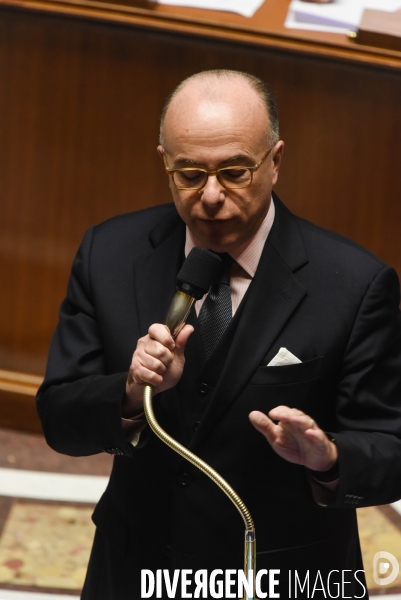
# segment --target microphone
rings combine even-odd
[[[221,259],[217,254],[199,247],[194,247],[188,255],[183,265],[176,278],[176,291],[166,315],[164,323],[169,329],[173,338],[175,339],[185,324],[187,318],[191,308],[195,300],[201,299],[209,290],[220,269]]]
[[[147,421],[151,429],[165,444],[208,476],[226,495],[236,507],[242,518],[245,525],[244,556],[244,573],[247,579],[251,584],[251,591],[245,590],[244,600],[255,600],[256,554],[256,539],[254,522],[248,509],[240,497],[221,475],[196,455],[183,446],[162,429],[157,421],[153,410],[152,397],[152,387],[147,384],[144,388],[144,410]],[[210,251],[195,246],[190,252],[176,278],[176,285],[177,289],[166,315],[165,324],[169,329],[174,339],[184,325],[193,303],[207,293],[218,273],[221,263],[220,257]],[[210,540],[211,546],[214,540]],[[217,537],[220,532],[216,532]]]

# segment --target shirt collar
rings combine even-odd
[[[269,210],[260,226],[254,235],[237,249],[230,253],[232,257],[246,272],[250,277],[254,277],[263,249],[264,245],[272,227],[275,215],[275,208],[273,199],[271,199]],[[196,238],[188,227],[186,227],[185,258],[194,247],[198,246],[202,247],[202,245]]]

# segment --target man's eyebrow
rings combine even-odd
[[[221,162],[222,166],[224,164],[229,164],[233,162],[240,161],[240,160],[247,161],[252,160],[252,159],[249,155],[243,154],[239,154],[235,156],[225,160]]]
[[[192,160],[188,158],[179,158],[175,160],[175,163],[178,163],[187,164],[200,166],[202,163]]]
[[[248,161],[252,158],[248,155],[244,154],[239,154],[235,156],[227,159],[226,159],[220,163],[221,166],[224,165],[230,164],[234,162],[243,160],[244,161]],[[177,158],[175,162],[177,163],[184,164],[193,165],[201,167],[205,164],[204,163],[197,161],[184,157],[182,158]]]

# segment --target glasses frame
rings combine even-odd
[[[227,190],[238,189],[244,189],[250,186],[253,181],[253,173],[257,171],[276,144],[275,142],[270,148],[268,148],[260,160],[253,166],[237,166],[223,167],[213,171],[209,171],[203,168],[197,167],[186,167],[178,169],[170,169],[167,164],[165,155],[163,150],[163,157],[166,173],[171,177],[175,187],[179,190],[192,191],[200,191],[206,186],[210,175],[216,176],[221,186]],[[204,172],[207,176],[205,183],[200,187],[179,187],[174,180],[174,175],[176,172],[191,171],[195,171],[193,170]],[[220,180],[219,175],[222,171],[227,171],[230,170],[249,170],[251,175],[250,180],[247,184],[239,186],[228,187]]]

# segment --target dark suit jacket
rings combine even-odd
[[[256,274],[246,296],[218,379],[209,384],[203,364],[196,365],[196,331],[189,345],[191,377],[184,391],[170,390],[155,398],[155,411],[163,427],[221,473],[245,501],[255,521],[258,547],[258,568],[282,568],[282,597],[286,598],[287,569],[320,571],[362,568],[354,507],[388,503],[401,497],[401,333],[398,280],[395,271],[355,243],[294,216],[275,198],[276,216]],[[121,426],[120,407],[128,368],[137,341],[153,322],[162,322],[174,291],[174,279],[184,259],[185,227],[170,204],[111,219],[87,232],[75,260],[66,298],[60,309],[60,321],[51,346],[45,381],[38,394],[38,407],[47,441],[56,451],[78,456],[106,451],[116,453],[110,483],[93,516],[99,530],[91,567],[101,570],[105,579],[96,592],[91,582],[87,598],[120,600],[133,597],[127,588],[138,584],[138,568],[242,568],[243,525],[240,516],[223,493],[202,474],[162,444],[149,430],[142,434],[140,446],[134,449],[125,439]],[[281,460],[247,420],[250,410],[267,411],[280,404],[297,407],[313,417],[337,442],[341,477],[339,487],[328,508],[314,503],[304,468]],[[301,359],[302,364],[274,367],[265,366],[283,346]],[[208,396],[198,428],[191,436],[189,427],[206,389]],[[117,593],[117,584],[117,563],[129,568],[129,577]],[[96,560],[100,534],[105,545]],[[351,589],[361,598],[361,585]]]

